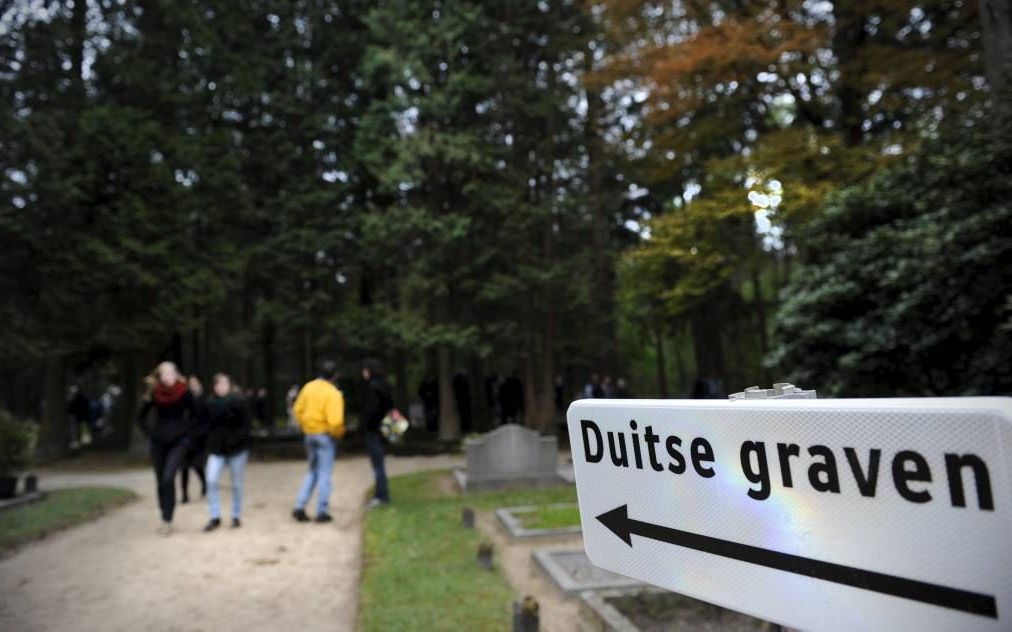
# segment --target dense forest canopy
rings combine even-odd
[[[171,359],[198,376],[228,370],[243,384],[265,386],[271,411],[281,413],[284,390],[312,375],[316,361],[333,356],[353,379],[360,359],[375,355],[387,364],[400,406],[406,406],[424,375],[435,378],[442,402],[454,401],[453,377],[470,383],[478,429],[483,423],[485,381],[492,375],[516,375],[524,385],[525,423],[547,431],[557,419],[560,387],[567,402],[594,373],[627,379],[637,396],[711,396],[784,377],[839,395],[1008,393],[1012,384],[1007,362],[1012,327],[1009,116],[1010,10],[1007,0],[941,2],[928,0],[598,1],[554,0],[491,2],[24,0],[8,4],[0,21],[0,406],[44,420],[46,442],[64,444],[63,401],[70,382],[112,380],[124,386],[125,412],[138,397],[139,380],[157,360]],[[441,406],[438,438],[452,441],[463,432],[457,408]],[[129,444],[129,424],[122,423],[116,441]]]

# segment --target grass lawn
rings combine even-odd
[[[365,561],[361,589],[360,628],[366,631],[413,629],[436,630],[508,630],[511,623],[510,603],[518,597],[499,573],[482,570],[476,562],[477,547],[482,538],[477,530],[464,528],[461,523],[461,509],[467,505],[481,511],[506,506],[576,502],[575,488],[570,486],[552,488],[456,495],[447,481],[449,474],[445,471],[417,473],[390,479],[393,504],[367,514],[364,530]]]
[[[50,491],[45,499],[0,512],[0,553],[5,553],[26,542],[41,538],[57,530],[83,523],[96,518],[109,509],[122,505],[136,498],[132,491],[117,488],[99,487],[83,487],[78,488]]]
[[[578,506],[574,505],[540,505],[533,511],[516,514],[524,528],[531,529],[555,529],[581,526],[581,521]]]

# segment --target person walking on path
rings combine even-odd
[[[189,427],[189,442],[183,464],[181,468],[181,503],[189,503],[189,472],[192,468],[200,481],[201,497],[207,497],[207,482],[205,476],[207,436],[206,416],[204,414],[205,395],[202,383],[196,376],[191,375],[188,381],[189,388],[193,399],[194,410],[193,421]]]
[[[374,498],[369,503],[370,508],[391,502],[385,468],[381,425],[383,420],[394,407],[390,387],[383,376],[382,365],[376,360],[370,359],[363,362],[362,375],[365,385],[365,401],[363,409],[364,433],[365,446],[369,455],[375,478]]]
[[[143,403],[136,419],[139,429],[150,441],[150,452],[157,485],[158,497],[162,520],[159,530],[160,535],[169,535],[172,531],[172,522],[175,505],[175,476],[184,460],[188,444],[189,427],[195,414],[193,395],[189,391],[186,380],[181,376],[175,364],[171,362],[161,362],[147,380],[150,390]],[[147,417],[151,409],[155,410],[155,423],[150,427],[147,422]]]
[[[321,364],[319,377],[305,384],[300,391],[293,408],[294,414],[303,432],[309,467],[298,494],[292,515],[299,523],[311,520],[304,510],[315,488],[317,495],[317,507],[316,522],[330,522],[332,519],[328,512],[332,473],[336,450],[336,440],[344,436],[344,397],[335,384],[338,376],[335,362],[326,361]]]
[[[205,402],[204,411],[208,433],[207,446],[208,452],[206,473],[210,519],[203,531],[208,532],[215,530],[221,525],[221,515],[219,482],[225,467],[229,469],[232,488],[232,528],[241,527],[241,516],[244,474],[248,458],[248,447],[251,423],[248,408],[232,391],[232,382],[228,375],[219,372],[213,377],[212,392]]]
[[[69,422],[70,450],[77,450],[83,445],[87,445],[98,436],[97,426],[94,420],[91,402],[78,383],[70,386],[67,410]],[[86,441],[81,431],[86,426],[91,433]]]

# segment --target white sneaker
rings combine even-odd
[[[157,530],[157,534],[161,536],[166,537],[172,534],[174,530],[170,522],[163,522]]]
[[[389,501],[383,501],[379,499],[374,497],[368,502],[366,507],[368,511],[385,505],[389,503]]]

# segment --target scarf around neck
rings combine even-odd
[[[176,403],[184,396],[187,391],[187,384],[183,381],[177,381],[173,386],[166,386],[159,382],[154,389],[153,396],[154,402],[159,405],[171,405]]]

